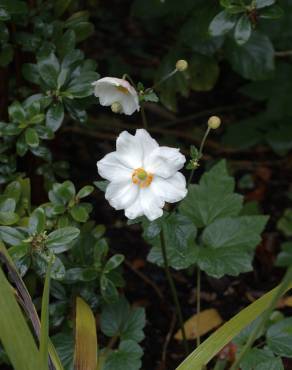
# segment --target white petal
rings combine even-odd
[[[164,205],[164,203],[163,199],[155,194],[151,189],[151,187],[146,187],[148,188],[144,188],[140,189],[140,191],[139,196],[144,215],[151,221],[155,220],[163,215],[163,211],[162,209]]]
[[[179,171],[176,174],[169,178],[165,179],[159,176],[154,176],[153,180],[151,184],[151,190],[157,195],[163,199],[167,202],[172,203],[177,202],[181,200],[185,197],[187,193],[186,182],[185,177]]]
[[[116,151],[108,154],[103,158],[99,161],[97,162],[97,166],[99,175],[107,180],[116,182],[119,181],[131,180],[131,178],[133,170],[125,166],[120,160],[119,156]]]
[[[137,94],[133,95],[132,94],[126,95],[128,94],[123,94],[123,96],[117,101],[121,104],[122,108],[122,113],[126,114],[127,115],[132,115],[135,111],[139,111],[140,109],[140,107]]]
[[[135,185],[130,181],[124,181],[122,182],[112,182],[107,186],[105,194],[105,198],[109,201],[110,205],[117,210],[125,209],[131,206],[135,202],[139,192],[139,187]]]
[[[123,131],[117,139],[116,144],[117,154],[121,162],[125,164],[128,167],[135,169],[142,167],[143,159],[143,148],[142,148],[139,140],[134,136],[130,134],[126,131]]]
[[[156,140],[152,138],[148,132],[144,129],[137,129],[135,135],[135,136],[140,142],[140,144],[143,149],[143,157],[145,158],[150,155],[153,151],[159,147],[159,146]]]
[[[179,149],[167,147],[160,147],[155,149],[151,154],[144,159],[145,170],[154,174],[162,177],[167,178],[174,175],[178,170],[182,168],[186,160],[184,155],[179,152]]]
[[[125,209],[125,216],[130,219],[135,219],[138,217],[143,216],[144,213],[143,210],[140,199],[140,196],[138,195],[134,203],[129,207]]]
[[[94,82],[94,92],[95,96],[99,98],[100,104],[103,106],[109,106],[116,102],[120,103],[122,107],[122,113],[129,115],[133,114],[136,110],[139,111],[140,109],[139,101],[137,91],[132,87],[127,80],[110,77],[105,77]],[[129,93],[122,92],[116,88],[120,86],[124,87]]]

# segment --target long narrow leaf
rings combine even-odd
[[[238,334],[268,308],[274,296],[279,288],[278,286],[251,304],[227,322],[206,340],[179,365],[176,370],[200,370],[205,365],[226,345]],[[292,284],[286,289],[288,290],[292,288]]]
[[[41,366],[41,370],[48,370],[49,356],[48,357],[49,339],[49,304],[50,282],[50,278],[52,262],[52,258],[48,265],[48,269],[47,269],[44,287],[42,300],[41,321],[40,345]]]
[[[40,321],[37,312],[27,289],[13,262],[6,249],[4,244],[0,240],[0,259],[6,266],[12,279],[16,286],[20,297],[20,302],[27,315],[31,321],[35,334],[39,339],[40,335]],[[60,359],[54,346],[50,340],[49,342],[49,352],[51,360],[56,370],[64,370]],[[53,366],[51,364],[50,368]]]
[[[95,319],[91,309],[81,298],[77,297],[76,304],[76,324],[75,347],[75,370],[96,370],[97,366],[97,340]]]
[[[0,269],[0,339],[11,362],[15,370],[26,370],[39,369],[40,359],[39,352],[35,342],[14,295],[13,290],[6,278],[1,268]]]

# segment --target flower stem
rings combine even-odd
[[[143,104],[141,106],[141,114],[142,118],[143,126],[147,131],[148,128],[148,123],[145,111]]]
[[[151,87],[151,89],[155,89],[156,88],[170,78],[175,75],[178,71],[176,68],[175,69],[166,75]]]
[[[200,321],[201,303],[201,271],[199,266],[197,266],[197,279],[196,284],[197,282],[196,297],[196,306],[197,324],[197,335],[196,342],[197,348],[200,344]]]
[[[176,308],[176,312],[178,317],[181,330],[182,334],[184,348],[185,350],[185,354],[188,355],[189,353],[189,348],[187,340],[184,326],[184,322],[180,305],[176,288],[170,271],[167,255],[166,246],[163,228],[161,229],[160,236],[161,246],[164,263],[164,266],[166,275],[169,285],[170,286],[173,298]]]
[[[229,370],[237,370],[241,361],[252,346],[254,342],[257,338],[258,333],[261,332],[275,307],[278,301],[282,295],[286,292],[287,288],[291,282],[292,278],[292,266],[287,271],[272,300],[267,310],[263,313],[262,318],[255,327],[244,346],[237,357],[237,358]]]

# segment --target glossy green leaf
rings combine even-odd
[[[27,128],[25,132],[25,140],[27,144],[28,145],[33,148],[35,148],[39,146],[39,137],[35,129],[33,128]]]
[[[46,126],[52,130],[54,132],[55,132],[61,127],[64,117],[64,108],[62,103],[58,102],[50,106],[51,107],[47,110],[46,117]]]
[[[47,239],[46,244],[48,248],[54,247],[58,247],[71,242],[79,236],[80,230],[74,227],[72,227],[68,226],[54,231],[49,234]]]
[[[29,219],[29,230],[30,234],[38,234],[42,233],[45,229],[46,223],[45,213],[43,208],[39,207],[34,210]]]
[[[235,24],[236,24],[237,18],[235,15],[230,14],[225,10],[216,15],[216,16],[212,21],[209,27],[209,33],[213,36],[215,37],[224,35],[234,28]]]
[[[251,35],[252,31],[252,28],[251,23],[248,17],[244,13],[244,15],[240,17],[236,24],[234,33],[234,37],[238,45],[242,45],[246,43],[249,39]]]

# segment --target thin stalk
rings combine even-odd
[[[292,266],[287,271],[272,300],[268,308],[263,314],[262,318],[255,327],[248,339],[248,340],[237,357],[237,358],[233,364],[230,368],[230,370],[237,370],[241,361],[252,346],[257,337],[258,333],[261,332],[265,324],[269,318],[277,303],[283,294],[284,295],[292,279]]]
[[[227,360],[224,360],[218,359],[213,370],[224,370],[227,364]]]
[[[187,341],[186,336],[184,325],[184,322],[181,309],[176,288],[171,274],[168,261],[165,241],[163,227],[160,233],[161,248],[164,262],[164,266],[166,275],[169,285],[170,286],[173,298],[176,308],[176,312],[178,317],[181,330],[182,331],[183,343],[186,355],[188,355],[189,351],[189,346]]]
[[[145,111],[143,104],[141,106],[141,114],[142,118],[143,126],[147,131],[148,128],[148,123]]]
[[[197,348],[200,344],[200,321],[201,303],[201,271],[199,266],[197,266],[197,280],[196,299],[196,303],[197,327],[197,335],[196,342]]]
[[[208,126],[203,138],[200,145],[198,156],[198,159],[199,161],[203,154],[203,152],[204,146],[207,138],[210,132],[211,128]],[[191,184],[195,170],[194,167],[191,171],[190,175],[187,182],[187,187]]]
[[[169,73],[161,79],[150,88],[150,90],[151,90],[156,88],[163,83],[168,79],[175,75],[178,71],[175,67],[175,69]]]

